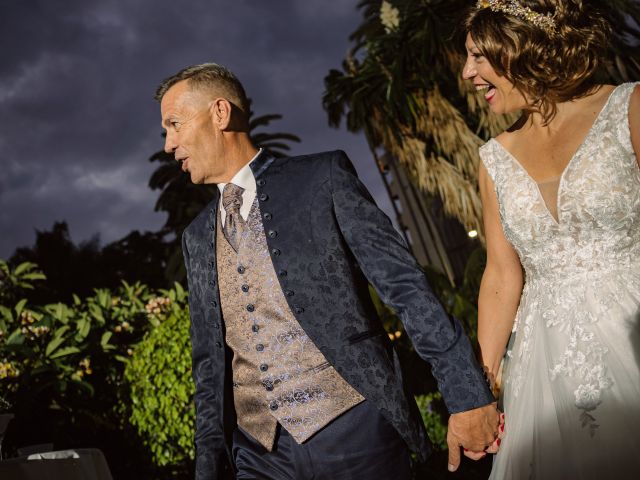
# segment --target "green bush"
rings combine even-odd
[[[178,284],[173,289],[153,291],[139,283],[130,285],[125,282],[116,290],[96,289],[94,295],[84,299],[75,296],[71,304],[30,305],[25,299],[25,290],[31,289],[44,277],[34,264],[24,263],[12,270],[6,262],[0,259],[0,407],[16,414],[6,440],[9,455],[18,447],[35,443],[52,442],[56,448],[70,448],[88,445],[103,449],[116,478],[161,478],[163,473],[151,463],[151,454],[143,449],[137,432],[129,419],[132,414],[130,387],[125,380],[124,371],[145,333],[153,330],[177,312],[185,315],[186,293]],[[188,356],[188,344],[181,347]]]
[[[194,387],[191,376],[191,368],[188,307],[174,309],[170,315],[156,328],[149,331],[135,350],[133,355],[125,370],[125,379],[130,384],[131,406],[131,415],[130,419],[151,451],[155,463],[160,466],[181,466],[194,459],[195,453],[194,447],[195,411],[193,403]]]
[[[442,402],[442,397],[439,391],[424,395],[420,395],[415,397],[419,409],[429,437],[437,450],[442,451],[447,450],[446,434],[447,436],[447,425],[439,412]]]

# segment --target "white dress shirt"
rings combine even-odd
[[[241,217],[246,221],[256,196],[256,182],[249,164],[261,154],[263,149],[261,147],[255,156],[240,170],[236,173],[229,183],[232,183],[244,189],[242,196],[242,204],[240,210]],[[223,191],[226,183],[217,184],[221,195],[220,208],[222,226],[224,226],[226,217],[226,211],[223,205],[222,198]]]

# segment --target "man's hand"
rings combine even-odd
[[[460,447],[465,448],[465,455],[472,459],[477,460],[485,456],[488,448],[490,453],[496,453],[499,445],[499,435],[501,438],[504,427],[504,418],[497,409],[495,402],[479,408],[453,414],[449,418],[447,438],[449,453],[449,471],[456,471],[459,466],[461,457],[460,452]]]

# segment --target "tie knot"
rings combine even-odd
[[[222,202],[224,207],[226,211],[233,211],[240,208],[243,202],[242,198],[243,188],[231,183],[227,183],[223,190]]]

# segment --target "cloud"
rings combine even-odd
[[[340,64],[349,46],[348,37],[361,20],[354,0],[275,0],[268,2],[249,1],[197,0],[187,2],[140,0],[134,2],[70,0],[8,0],[0,3],[0,43],[17,47],[4,49],[0,72],[0,146],[3,156],[0,183],[0,257],[6,257],[18,246],[33,243],[33,229],[49,229],[55,220],[67,220],[77,242],[99,233],[104,242],[115,240],[132,230],[158,229],[164,221],[164,215],[153,211],[158,192],[152,192],[146,185],[154,167],[147,158],[162,147],[158,106],[151,97],[159,81],[190,64],[213,61],[226,65],[240,77],[252,99],[255,114],[281,113],[284,119],[271,125],[268,130],[296,133],[304,142],[294,146],[294,153],[342,148],[352,157],[361,175],[387,210],[391,209],[364,138],[329,128],[321,103],[324,75]]]

